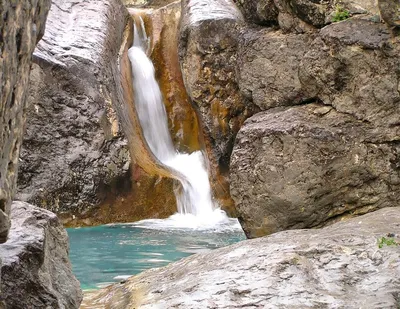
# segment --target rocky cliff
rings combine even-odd
[[[235,202],[240,221],[248,237],[256,237],[291,228],[304,228],[322,226],[343,218],[390,206],[397,206],[400,199],[399,143],[400,139],[399,78],[399,45],[393,37],[396,16],[393,12],[393,5],[387,6],[385,1],[350,1],[327,1],[319,2],[304,0],[240,1],[219,0],[205,6],[206,1],[186,1],[183,6],[180,45],[181,66],[186,87],[204,125],[205,138],[216,173],[223,176],[226,192],[230,180],[230,193]],[[379,7],[383,16],[391,16],[387,26],[379,21]]]
[[[19,155],[25,118],[24,110],[25,110],[30,67],[33,49],[43,34],[47,15],[50,5],[50,0],[34,0],[15,3],[3,0],[0,4],[0,33],[1,37],[0,48],[0,91],[1,95],[0,102],[0,244],[6,240],[9,227],[9,216],[11,201],[15,192],[18,162]]]
[[[296,230],[280,232],[273,235],[243,242],[207,253],[194,255],[159,269],[150,270],[129,279],[125,283],[113,285],[97,292],[88,294],[82,304],[82,309],[107,308],[122,309],[131,308],[302,308],[396,308],[400,295],[399,225],[400,209],[396,207],[382,210],[317,230]]]

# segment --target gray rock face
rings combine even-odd
[[[343,216],[361,214],[378,208],[395,206],[400,199],[400,176],[398,166],[400,155],[400,146],[398,142],[389,140],[377,142],[381,136],[374,126],[358,120],[350,115],[339,113],[332,107],[314,104],[310,104],[299,107],[286,109],[274,109],[260,113],[248,119],[238,134],[231,160],[231,194],[235,201],[242,225],[248,237],[252,238],[283,230],[318,226],[329,223]]]
[[[5,1],[0,1],[0,31],[1,35],[0,52],[0,91],[1,95],[0,102],[0,243],[4,242],[7,238],[10,223],[8,218],[11,202],[15,192],[18,160],[25,118],[24,113],[32,53],[36,44],[42,37],[51,0],[30,0],[16,3]]]
[[[400,132],[398,127],[400,116],[400,110],[399,106],[400,98],[397,80],[399,75],[398,68],[400,64],[399,52],[400,48],[399,44],[388,46],[390,35],[384,25],[364,20],[353,19],[328,26],[321,30],[320,35],[311,45],[309,50],[302,60],[299,72],[300,78],[304,91],[311,97],[318,97],[326,104],[332,105],[340,112],[353,115],[358,119],[373,123],[379,126],[389,127],[395,132]]]
[[[73,275],[68,257],[69,246],[67,233],[57,218],[55,214],[23,202],[13,202],[11,212],[12,225],[8,241],[0,246],[0,256],[4,262],[1,268],[2,298],[5,302],[7,309],[28,309],[33,308],[70,309],[79,308],[82,296],[79,283]]]
[[[265,112],[248,120],[241,129],[235,143],[230,165],[231,191],[242,224],[249,237],[256,237],[290,228],[304,228],[325,225],[344,216],[354,215],[378,208],[392,206],[394,201],[399,200],[399,138],[400,100],[397,81],[399,76],[398,69],[400,64],[399,45],[390,43],[390,34],[384,25],[367,20],[354,18],[349,20],[329,25],[314,34],[285,34],[274,30],[247,31],[240,52],[238,69],[239,75],[238,82],[241,92]],[[312,101],[320,102],[326,105],[295,108],[287,110],[269,110],[276,106],[304,104]]]
[[[274,25],[278,23],[278,10],[275,4],[274,0],[251,1],[245,0],[233,0],[237,5],[243,13],[247,21],[261,25],[265,25],[267,26]]]
[[[66,1],[54,1],[48,18],[46,32],[34,53],[35,64],[32,70],[26,133],[24,137],[18,183],[18,198],[59,213],[79,213],[89,210],[102,202],[112,192],[114,196],[130,188],[130,158],[126,140],[121,131],[112,104],[115,99],[115,88],[110,65],[116,58],[128,14],[126,10],[120,2],[111,0],[86,2]]]
[[[389,208],[336,224],[320,230],[298,230],[281,232],[270,236],[241,242],[235,245],[215,250],[209,253],[194,255],[160,269],[150,270],[128,279],[126,283],[113,285],[98,292],[87,295],[82,305],[82,309],[108,308],[240,308],[396,308],[400,295],[400,249],[398,245],[378,247],[378,239],[390,233],[396,234],[395,241],[400,242],[400,207]]]
[[[378,0],[379,7],[381,18],[391,27],[399,27],[400,25],[400,1],[398,0]]]
[[[299,79],[298,72],[301,60],[308,50],[310,44],[313,40],[309,35],[305,34],[298,35],[294,34],[283,34],[282,32],[269,29],[264,29],[260,30],[248,30],[242,38],[238,52],[237,82],[241,93],[250,101],[262,110],[285,105],[293,105],[301,103],[309,97],[305,94]]]

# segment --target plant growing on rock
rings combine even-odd
[[[388,246],[395,246],[399,245],[394,238],[388,235],[388,237],[382,237],[378,239],[378,247],[381,248],[385,245]]]
[[[342,7],[338,5],[336,5],[336,9],[332,18],[332,22],[337,22],[345,20],[349,18],[350,16],[350,12]]]

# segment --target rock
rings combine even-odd
[[[237,81],[241,92],[249,101],[253,103],[262,110],[285,105],[295,105],[309,99],[303,92],[298,74],[300,63],[303,57],[307,52],[312,41],[312,37],[306,34],[283,34],[282,32],[268,29],[260,30],[247,30],[241,41],[238,51],[238,63],[237,68],[238,74]]]
[[[71,265],[68,259],[69,246],[67,233],[55,214],[23,202],[13,202],[11,210],[11,218],[12,224],[8,241],[0,246],[0,255],[3,261],[1,269],[2,289],[2,298],[5,302],[7,309],[47,308],[58,309],[70,309],[79,308],[82,297],[79,283],[72,273]]]
[[[388,45],[390,35],[384,25],[365,20],[352,19],[343,22],[330,25],[321,30],[320,34],[310,46],[309,50],[303,57],[299,70],[299,78],[304,92],[310,97],[318,98],[326,104],[334,106],[339,112],[350,114],[358,119],[373,123],[378,127],[385,127],[395,132],[400,132],[398,127],[400,116],[399,102],[400,98],[397,81],[399,75],[398,68],[400,64],[400,59],[399,55],[400,45]]]
[[[121,85],[116,68],[120,49],[126,35],[126,27],[130,18],[127,10],[118,0],[82,2],[55,0],[49,14],[46,32],[34,54],[36,65],[32,69],[27,125],[21,157],[18,198],[55,212],[69,225],[88,225],[124,221],[131,221],[151,217],[165,217],[174,213],[176,209],[171,180],[148,175],[137,166],[137,157],[131,161],[132,154],[142,149],[132,130],[124,132],[122,122],[127,118],[126,114],[117,115],[117,110],[127,102],[121,95]],[[143,194],[147,190],[158,192],[157,196]]]
[[[391,27],[399,27],[400,25],[400,1],[398,0],[378,0],[380,14],[382,19]]]
[[[15,192],[18,160],[25,118],[24,113],[32,53],[37,42],[41,39],[45,27],[45,23],[51,0],[31,0],[14,3],[7,1],[0,1],[0,31],[1,35],[0,50],[0,91],[1,95],[0,102],[0,175],[0,243],[5,243],[10,224],[9,220],[10,206]]]
[[[275,4],[279,11],[278,18],[278,22],[280,27],[283,31],[301,33],[308,32],[312,32],[333,22],[348,18],[352,16],[362,14],[371,17],[379,14],[377,0],[346,0],[342,1],[332,0],[320,0],[316,1],[312,0],[275,0]],[[340,12],[347,13],[340,18],[339,19]]]
[[[160,308],[350,308],[395,308],[398,304],[400,292],[400,272],[399,245],[395,245],[378,247],[378,240],[390,233],[395,233],[394,241],[400,243],[400,207],[384,209],[361,217],[338,223],[329,227],[318,230],[300,230],[280,232],[270,236],[241,242],[231,246],[214,250],[208,253],[194,255],[162,268],[150,270],[128,279],[126,283],[113,285],[99,291],[88,294],[82,304],[82,309],[105,308]]]
[[[213,1],[212,5],[207,1],[197,1],[191,0],[182,2],[182,17],[180,30],[179,51],[180,62],[185,86],[190,98],[196,109],[201,124],[204,141],[209,157],[211,165],[211,181],[215,196],[226,205],[232,205],[229,194],[229,187],[227,181],[230,155],[236,133],[245,119],[254,113],[255,107],[247,102],[240,93],[236,81],[236,70],[238,42],[239,34],[244,24],[243,16],[231,0],[223,0]]]
[[[266,26],[276,25],[278,22],[278,10],[273,0],[250,1],[246,0],[233,0],[240,9],[248,22]]]
[[[337,112],[334,108],[328,111],[323,105],[310,104],[302,106],[285,109],[274,109],[257,114],[247,120],[238,134],[231,160],[231,194],[235,201],[241,224],[249,238],[267,235],[281,230],[316,227],[332,223],[344,217],[361,214],[381,208],[395,206],[400,199],[400,177],[398,164],[400,157],[400,146],[397,140],[382,140],[382,134],[372,125],[358,120],[350,115]]]

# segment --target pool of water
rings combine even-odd
[[[70,256],[74,273],[80,282],[82,290],[97,289],[114,282],[120,281],[131,275],[137,274],[147,269],[164,266],[172,262],[195,253],[201,253],[246,239],[236,219],[230,219],[229,223],[214,228],[194,229],[182,227],[178,228],[168,225],[168,221],[160,220],[147,220],[132,224],[120,224],[83,228],[71,228],[67,229],[70,241]]]

